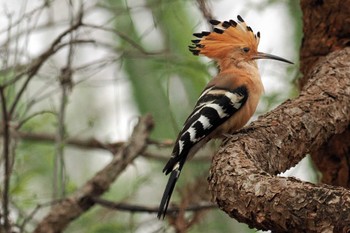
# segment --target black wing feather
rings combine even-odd
[[[212,86],[203,91],[202,95],[197,102],[193,112],[187,119],[182,130],[180,132],[173,149],[172,156],[162,171],[166,174],[171,173],[167,184],[159,207],[158,216],[159,219],[164,217],[166,213],[173,190],[178,179],[182,168],[190,151],[195,145],[201,141],[234,114],[246,103],[248,96],[248,92],[246,86],[241,86],[232,90],[229,90]],[[237,102],[233,102],[226,94],[230,94],[230,93],[237,96]],[[191,133],[195,132],[195,140],[191,142]],[[200,121],[204,116],[207,121],[207,125]],[[192,131],[189,129],[193,128]]]
[[[194,124],[201,125],[198,120],[201,116],[205,116],[209,119],[209,123],[213,126],[205,129],[198,127],[197,133],[202,137],[208,135],[223,123],[240,109],[245,103],[248,97],[248,92],[246,86],[241,86],[232,90],[223,89],[223,88],[210,87],[202,92],[206,92],[209,88],[209,92],[198,100],[192,113],[187,119],[182,130],[180,132],[175,144],[172,154],[172,156],[168,162],[165,166],[163,170],[164,174],[169,174],[177,162],[180,162],[180,171],[185,161],[190,150],[198,141],[192,143],[188,140],[189,136],[188,129]],[[225,91],[233,93],[238,95],[242,97],[239,102],[236,103],[240,104],[240,108],[235,108],[230,102],[230,100],[227,96],[223,95],[219,98],[215,95],[210,94],[211,91]],[[220,118],[217,111],[210,107],[205,107],[206,103],[211,103],[216,104],[222,107],[224,111],[227,116]],[[184,146],[183,150],[179,154],[179,141],[182,140],[187,142]]]

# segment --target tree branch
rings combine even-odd
[[[303,14],[303,38],[301,46],[300,55],[301,60],[300,64],[301,72],[305,75],[298,81],[301,86],[308,82],[308,73],[315,62],[320,58],[327,55],[331,52],[342,48],[349,47],[350,43],[350,7],[343,6],[350,6],[350,0],[316,1],[302,0],[300,3]],[[318,150],[311,153],[311,157],[315,165],[322,174],[321,178],[321,182],[331,185],[338,186],[342,186],[350,189],[350,124],[348,129],[341,134],[335,135],[331,138]]]
[[[211,7],[209,6],[209,2],[204,0],[196,0],[198,8],[202,14],[203,16],[206,20],[209,26],[212,27],[212,26],[209,22],[210,20],[215,19],[215,16],[214,18],[211,10]]]
[[[66,139],[65,140],[65,144],[69,145],[74,146],[81,149],[98,149],[107,150],[112,152],[116,152],[124,143],[125,142],[105,143],[93,138],[88,139],[74,138],[68,138]],[[36,141],[42,143],[54,143],[55,141],[55,135],[53,134],[41,132],[39,133],[32,132],[18,131],[13,131],[11,136],[14,137],[24,140],[29,141]],[[3,135],[3,131],[0,127],[0,135]]]
[[[114,157],[112,161],[92,178],[74,194],[64,199],[59,203],[52,207],[51,211],[47,215],[37,226],[34,232],[37,233],[53,233],[62,232],[68,225],[72,221],[84,213],[94,205],[93,197],[98,197],[108,190],[110,186],[126,167],[145,149],[148,137],[150,132],[153,127],[153,121],[151,115],[140,118],[139,122],[136,126],[130,139]]]
[[[119,203],[110,201],[103,199],[97,197],[92,199],[95,203],[107,208],[116,210],[121,211],[126,211],[132,213],[140,212],[145,213],[156,213],[159,211],[159,207],[148,207],[139,205],[123,203]],[[196,204],[190,205],[184,210],[189,211],[198,211],[210,209],[218,207],[216,206],[218,205],[211,203],[202,203],[200,204]],[[175,214],[183,210],[181,208],[174,206],[172,206],[168,208],[167,213],[170,214]]]
[[[8,112],[7,105],[4,88],[0,88],[0,96],[1,110],[3,134],[3,143],[2,148],[3,153],[2,154],[4,162],[3,175],[4,173],[4,183],[2,193],[2,209],[3,213],[1,217],[3,218],[3,224],[5,232],[10,232],[10,227],[11,229],[9,218],[10,211],[9,208],[9,203],[10,181],[11,174],[10,165],[10,141],[11,137],[9,127],[11,119],[11,115]],[[2,230],[0,227],[0,233]]]
[[[287,101],[276,109],[260,118],[250,127],[234,135],[222,145],[221,149],[214,157],[209,179],[210,187],[214,199],[226,213],[240,221],[247,223],[250,227],[277,232],[320,232],[348,232],[350,224],[349,212],[350,206],[350,190],[326,185],[317,185],[299,181],[293,178],[277,177],[275,175],[293,166],[307,154],[317,149],[334,134],[342,133],[348,126],[350,122],[350,47],[332,53],[316,63],[313,69],[309,73],[310,77],[299,97],[292,101]]]
[[[82,24],[83,12],[81,11],[78,16],[75,24],[74,24],[69,28],[63,32],[54,40],[49,48],[43,52],[40,56],[33,60],[27,69],[22,73],[18,74],[12,79],[8,82],[3,84],[4,87],[11,85],[16,82],[20,79],[26,74],[27,78],[19,89],[18,93],[17,93],[11,106],[9,112],[10,115],[14,115],[13,114],[19,101],[27,87],[32,78],[36,75],[38,71],[47,59],[54,54],[61,48],[59,45],[64,37],[70,33],[71,33],[79,28]]]
[[[69,146],[73,146],[82,149],[99,149],[108,151],[112,153],[116,153],[123,145],[125,142],[121,141],[109,143],[100,141],[96,139],[92,138],[87,139],[75,138],[65,138],[64,143]],[[35,141],[41,143],[55,143],[55,135],[53,134],[40,132],[40,133],[33,132],[17,131],[19,130],[11,132],[11,136],[18,139],[29,141]],[[167,154],[156,152],[152,150],[146,150],[142,152],[141,156],[150,159],[162,161],[168,161],[169,157]],[[212,151],[207,152],[202,150],[202,156],[196,156],[187,162],[194,162],[209,163],[211,160]],[[160,141],[148,140],[147,142],[148,146],[153,145],[159,148],[169,148],[173,146],[173,140],[168,140]],[[4,134],[3,129],[0,128],[0,136]]]

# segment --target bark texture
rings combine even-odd
[[[304,36],[301,51],[301,70],[305,76],[300,83],[302,87],[308,82],[310,68],[321,58],[333,51],[338,50],[350,45],[350,0],[336,0],[332,1],[310,0],[301,1],[301,6],[303,13],[304,31]],[[350,127],[340,135],[335,135],[316,151],[314,151],[311,155],[316,165],[322,173],[322,182],[329,184],[346,187],[350,188]]]
[[[331,186],[324,184],[316,185],[290,178],[280,177],[275,175],[295,165],[305,154],[310,153],[323,174],[323,182],[350,188],[350,126],[350,47],[350,0],[341,1],[305,0],[300,2],[303,13],[304,31],[301,52],[301,70],[304,75],[300,82],[301,93],[298,98],[292,101],[287,101],[276,109],[262,117],[248,128],[235,135],[226,141],[213,159],[210,175],[208,179],[213,197],[221,209],[238,220],[258,229],[271,230],[275,232],[350,232],[350,191],[344,188]]]
[[[293,166],[308,153],[316,150],[322,145],[333,135],[342,133],[348,126],[350,122],[350,47],[332,53],[315,63],[314,67],[309,73],[310,77],[299,97],[292,101],[287,101],[271,112],[261,117],[252,126],[228,139],[214,157],[209,178],[210,188],[214,199],[223,210],[231,216],[254,227],[275,232],[350,232],[350,191],[344,188],[325,185],[316,185],[304,182],[291,178],[277,177],[275,175]]]
[[[330,1],[318,0],[303,0],[301,3],[301,7],[303,14],[303,30],[304,36],[301,49],[301,72],[305,75],[301,82],[302,86],[308,81],[308,73],[317,60],[327,55],[333,51],[338,50],[350,45],[350,0],[334,0]]]

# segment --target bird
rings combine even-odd
[[[169,202],[182,169],[187,159],[191,157],[210,140],[214,138],[222,138],[239,130],[247,123],[254,113],[257,107],[260,97],[264,93],[264,88],[260,76],[256,60],[261,59],[271,59],[292,64],[292,62],[281,57],[266,53],[258,52],[258,47],[260,39],[260,32],[254,33],[251,27],[246,24],[242,17],[238,15],[236,20],[221,21],[214,19],[208,21],[214,29],[211,32],[205,31],[193,34],[196,38],[189,47],[189,51],[194,55],[203,55],[217,62],[219,70],[218,74],[210,80],[198,99],[191,114],[189,115],[177,137],[170,159],[166,164],[162,172],[170,175],[160,203],[157,215],[158,219],[164,219],[168,208]]]

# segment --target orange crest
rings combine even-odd
[[[247,26],[242,17],[237,15],[238,22],[232,20],[221,22],[217,20],[210,20],[210,22],[214,27],[213,32],[208,32],[204,31],[200,33],[192,34],[200,39],[192,40],[193,44],[192,46],[189,46],[189,50],[195,55],[201,54],[214,59],[222,59],[228,56],[233,49],[237,48],[242,48],[247,47],[252,50],[256,51],[259,43],[260,35],[259,31],[255,36],[251,27]]]

